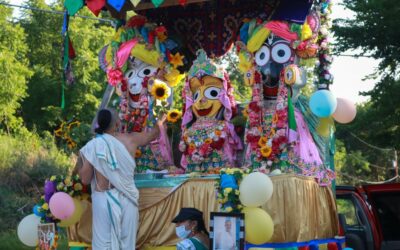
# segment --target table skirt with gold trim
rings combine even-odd
[[[271,176],[274,186],[274,191],[272,197],[263,207],[271,216],[274,222],[274,232],[271,242],[293,242],[308,241],[313,239],[332,238],[338,234],[338,224],[335,201],[332,191],[329,187],[321,187],[311,178],[289,175]],[[209,213],[218,211],[218,205],[216,197],[216,181],[212,179],[189,179],[176,188],[146,188],[140,189],[139,229],[137,237],[137,249],[148,245],[155,246],[166,246],[176,244],[178,240],[175,234],[175,226],[171,221],[182,207],[194,207],[204,212],[207,229],[209,225]],[[91,208],[89,203],[79,223],[68,229],[69,240],[74,241],[91,242],[91,227],[92,223]]]

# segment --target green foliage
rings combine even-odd
[[[355,12],[355,18],[346,20],[340,19],[335,21],[333,29],[337,40],[336,49],[342,52],[351,49],[361,49],[359,54],[366,55],[370,55],[378,59],[382,59],[380,66],[381,70],[395,71],[400,59],[400,48],[397,43],[400,37],[400,31],[398,28],[400,24],[400,19],[398,18],[399,10],[398,2],[391,0],[370,1],[360,0],[347,0],[343,2],[344,7]]]
[[[19,250],[33,250],[36,248],[32,247],[28,247],[22,244],[20,240],[18,239],[17,232],[14,230],[10,230],[0,234],[1,249],[6,250],[14,250],[18,249]],[[68,243],[66,234],[65,233],[60,235],[58,242],[58,249],[68,249]]]
[[[400,147],[400,82],[398,68],[400,60],[400,48],[398,44],[400,19],[396,18],[399,12],[398,4],[394,1],[387,0],[377,1],[350,0],[342,2],[345,7],[355,12],[355,18],[346,20],[340,19],[335,21],[333,29],[336,37],[336,51],[341,52],[351,49],[356,49],[362,55],[368,55],[381,60],[378,70],[372,73],[369,77],[377,80],[375,87],[370,91],[360,94],[371,97],[369,101],[357,108],[358,113],[355,121],[348,125],[338,125],[337,130],[337,138],[341,139],[346,146],[347,155],[344,163],[345,167],[341,170],[354,177],[351,183],[358,182],[356,178],[364,180],[381,181],[394,176],[393,163],[395,150]]]
[[[114,29],[109,25],[93,20],[77,18],[71,18],[69,24],[69,35],[76,53],[76,58],[71,61],[76,84],[65,87],[66,107],[64,111],[60,109],[62,80],[61,53],[63,41],[60,33],[63,20],[62,15],[32,11],[26,11],[25,15],[21,21],[22,25],[26,30],[29,48],[31,52],[28,57],[34,71],[34,75],[28,83],[28,91],[29,97],[23,102],[23,118],[30,129],[36,127],[39,131],[46,130],[50,131],[60,124],[64,120],[75,118],[83,123],[91,124],[103,93],[106,86],[105,73],[99,68],[97,55],[101,48],[107,44]],[[50,6],[46,5],[44,0],[31,0],[26,3],[31,7],[62,10],[62,1],[57,2]],[[83,9],[80,13],[88,16],[92,15],[87,9]]]
[[[57,148],[51,135],[47,133],[42,138],[32,133],[27,133],[24,135],[12,136],[4,135],[0,135],[0,208],[0,232],[16,227],[19,220],[32,212],[32,208],[35,203],[40,197],[42,192],[39,190],[43,187],[45,179],[56,174],[66,174],[72,166],[71,157],[62,152]]]
[[[29,71],[27,57],[28,48],[24,31],[20,25],[9,22],[13,11],[5,6],[0,6],[0,130],[11,132],[18,129],[22,124],[22,120],[17,118],[16,114],[19,110],[21,100],[26,97],[26,82],[33,72]]]

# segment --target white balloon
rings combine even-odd
[[[30,214],[22,219],[23,220],[19,223],[17,231],[18,237],[21,241],[24,244],[28,246],[33,247],[37,245],[38,243],[38,226],[40,223],[40,217],[39,217],[34,214]]]
[[[270,178],[266,175],[262,173],[258,172],[254,172],[245,177],[242,181],[239,188],[240,193],[239,198],[242,204],[248,207],[256,207],[260,206],[264,204],[271,198],[273,191],[273,184]]]
[[[272,176],[281,175],[282,173],[280,169],[276,169],[272,171],[269,175]]]

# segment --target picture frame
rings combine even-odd
[[[245,233],[244,214],[242,213],[234,213],[214,212],[210,212],[210,250],[244,250]]]
[[[57,239],[56,235],[55,224],[53,223],[47,223],[45,224],[39,224],[38,227],[38,247],[37,249],[41,250],[45,250],[56,249],[57,245]]]

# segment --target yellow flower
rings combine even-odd
[[[56,180],[56,176],[52,175],[54,176],[51,176],[50,181],[55,181]]]
[[[233,189],[229,187],[230,188],[225,188],[224,190],[224,194],[229,194]]]
[[[185,75],[186,74],[180,74],[180,72],[176,69],[174,69],[170,72],[165,74],[164,76],[168,83],[168,84],[170,87],[174,87],[184,79]]]
[[[81,191],[83,189],[82,184],[78,183],[77,182],[74,186],[74,190],[77,191]]]
[[[182,112],[179,111],[175,109],[173,110],[168,111],[167,116],[167,121],[169,122],[176,123],[182,116]]]
[[[44,210],[48,210],[49,209],[48,204],[49,203],[44,203],[42,206],[43,211]]]
[[[181,56],[179,52],[174,55],[171,54],[169,60],[170,58],[169,62],[175,67],[173,68],[177,68],[179,66],[183,66],[184,64],[183,65],[183,60],[184,56],[182,54]]]
[[[166,83],[159,80],[155,80],[151,90],[151,94],[155,99],[160,100],[166,100],[170,95],[170,90]]]
[[[194,143],[190,143],[192,144],[189,144],[189,149],[191,150],[195,150],[196,149],[196,145]]]
[[[242,111],[242,115],[246,118],[248,117],[248,106],[246,106]]]
[[[225,211],[228,212],[232,212],[233,211],[232,207],[229,206],[225,208]]]
[[[227,170],[226,168],[226,173],[229,174],[233,174],[234,173],[233,169],[229,168]]]
[[[271,155],[272,149],[272,148],[267,146],[263,146],[261,149],[261,153],[263,157],[269,157]]]
[[[135,153],[135,158],[138,158],[142,156],[142,153],[140,149],[137,149]]]
[[[268,137],[263,136],[261,137],[260,138],[258,142],[258,146],[260,147],[264,147],[266,144],[268,139],[266,138]]]
[[[207,138],[207,140],[206,138],[204,142],[207,144],[211,144],[212,143],[212,139],[211,138]]]
[[[65,185],[67,186],[71,186],[72,184],[71,179],[72,178],[68,177],[64,180]]]
[[[243,208],[243,205],[239,205],[241,204],[237,205],[238,210],[239,209]]]
[[[61,181],[57,186],[57,190],[59,191],[63,190],[64,186],[64,185]]]
[[[238,195],[240,194],[240,192],[237,188],[237,190],[235,190],[235,194]]]

